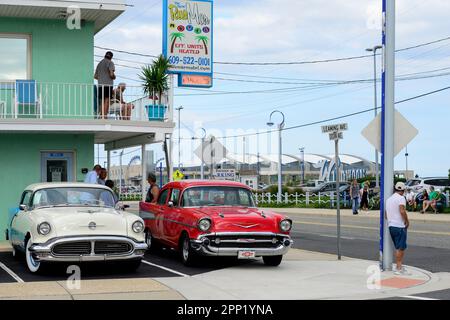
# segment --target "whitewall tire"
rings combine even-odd
[[[33,243],[32,238],[29,238],[26,244],[25,257],[27,266],[30,272],[35,273],[37,273],[41,268],[41,262],[37,261],[33,256],[33,255],[29,250]]]

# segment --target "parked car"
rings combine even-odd
[[[115,197],[109,188],[99,185],[76,183],[43,183],[28,186],[22,194],[19,207],[11,218],[6,235],[12,246],[14,257],[23,251],[29,271],[34,273],[40,271],[46,263],[57,262],[70,262],[113,261],[122,262],[132,269],[138,268],[147,249],[144,233],[144,221],[136,215],[119,210]]]
[[[411,179],[409,180],[405,183],[406,187],[415,192],[420,192],[424,190],[422,189],[426,189],[429,190],[432,185],[435,189],[439,189],[444,190],[450,187],[450,179],[447,177],[430,177],[428,178],[417,178]]]
[[[306,192],[308,192],[318,194],[319,192],[322,194],[326,195],[336,191],[336,182],[327,182],[315,187],[306,187],[302,189]],[[340,182],[340,192],[342,192],[348,188],[349,188],[350,184],[347,182]]]
[[[198,256],[224,256],[235,257],[239,259],[250,259],[262,256],[265,265],[276,266],[280,264],[284,254],[288,252],[293,242],[290,236],[292,221],[284,216],[268,210],[259,210],[256,206],[250,188],[243,184],[229,181],[182,180],[177,182],[171,182],[162,188],[156,204],[140,202],[140,216],[144,219],[147,245],[151,248],[160,245],[175,249],[180,252],[182,260],[185,265],[193,265]]]

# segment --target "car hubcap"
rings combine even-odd
[[[185,239],[183,245],[183,258],[186,262],[188,260],[189,256],[189,244],[188,239]]]

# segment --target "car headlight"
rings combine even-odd
[[[204,219],[199,220],[198,225],[199,231],[200,229],[203,233],[204,232],[208,231],[211,227],[211,220],[207,218],[202,218]]]
[[[136,233],[140,233],[144,231],[144,224],[140,221],[135,221],[132,226],[132,230]]]
[[[292,226],[292,221],[287,219],[280,221],[280,228],[282,232],[287,232],[291,230]]]
[[[40,223],[37,228],[38,233],[45,236],[46,235],[48,235],[51,231],[51,227],[49,223],[47,222],[42,222],[44,223]]]

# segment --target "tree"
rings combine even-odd
[[[171,48],[170,52],[173,53],[174,51],[175,44],[177,40],[184,38],[186,36],[182,33],[178,32],[174,32],[170,34],[171,42],[172,40]]]
[[[205,50],[205,54],[208,55],[208,47],[207,47],[209,39],[207,36],[197,36],[196,39],[198,42],[202,42],[204,46]]]

